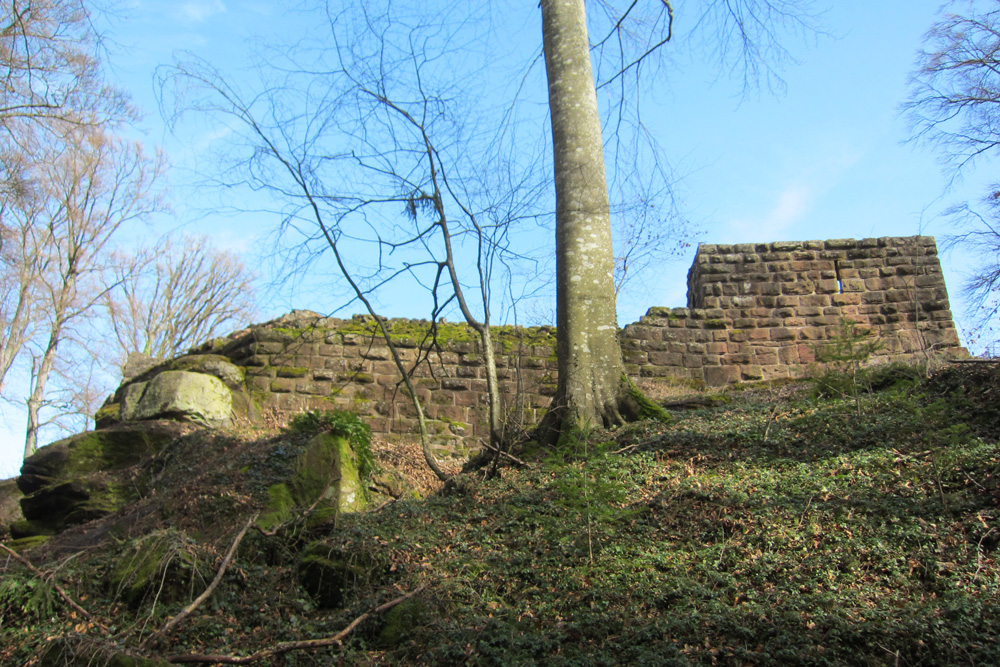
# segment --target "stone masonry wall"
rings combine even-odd
[[[347,409],[364,416],[375,434],[412,437],[417,431],[416,413],[383,338],[374,334],[374,319],[356,315],[351,321],[322,317],[314,313],[299,313],[238,333],[222,344],[208,345],[199,351],[221,353],[245,369],[247,389],[260,406],[285,418],[304,410]],[[438,455],[464,456],[478,447],[478,440],[488,438],[486,384],[482,353],[472,331],[462,324],[438,323],[438,347],[428,350],[429,322],[397,319],[386,321],[406,368],[413,368],[414,381]],[[553,327],[524,328],[498,327],[494,329],[501,394],[512,426],[537,423],[555,391],[556,364]]]
[[[627,373],[634,378],[678,380],[716,387],[734,382],[800,376],[815,366],[816,351],[837,337],[844,318],[876,333],[884,346],[871,361],[918,361],[933,356],[966,356],[955,331],[934,240],[930,237],[889,238],[700,246],[688,276],[688,308],[651,308],[639,322],[626,326],[620,336]],[[375,333],[373,318],[359,316],[347,321],[298,311],[271,323],[253,327],[198,350],[224,354],[245,369],[247,388],[261,406],[286,417],[306,409],[350,409],[364,416],[377,434],[411,437],[416,431],[416,415],[385,344]],[[429,345],[427,321],[387,320],[394,340],[412,373],[439,454],[462,456],[487,437],[486,381],[477,337],[463,324],[438,323],[437,347]],[[496,327],[494,335],[505,412],[514,425],[537,423],[555,391],[557,370],[553,327],[526,328]]]
[[[871,359],[872,363],[921,360],[933,356],[966,356],[955,330],[934,238],[921,236],[729,245],[700,245],[688,278],[688,308],[653,308],[637,323],[627,326],[621,337],[628,373],[645,377],[677,377],[703,381],[709,385],[804,375],[816,362],[816,351],[840,335],[840,321],[847,319],[875,332],[883,346]]]

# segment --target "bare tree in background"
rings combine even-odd
[[[104,295],[111,326],[118,343],[120,365],[133,351],[154,358],[170,357],[252,320],[255,310],[254,276],[235,253],[216,249],[207,237],[185,236],[179,241],[168,237],[159,241],[152,247],[139,250],[114,289]]]
[[[435,24],[396,10],[391,2],[338,9],[328,6],[329,34],[322,49],[312,52],[301,46],[290,54],[277,55],[263,67],[261,85],[251,94],[243,94],[204,62],[187,63],[164,73],[164,79],[188,110],[192,107],[231,121],[246,144],[230,163],[238,168],[239,182],[269,193],[284,206],[282,231],[300,233],[294,240],[305,251],[330,254],[356,298],[371,315],[384,338],[414,406],[427,463],[441,479],[446,476],[432,454],[420,394],[410,378],[425,358],[405,363],[376,307],[380,293],[405,289],[430,307],[430,340],[423,341],[425,353],[434,346],[438,319],[456,309],[478,335],[486,372],[491,439],[496,446],[501,437],[501,402],[491,329],[493,275],[514,258],[505,241],[513,221],[533,209],[529,199],[538,196],[540,180],[530,164],[520,173],[502,171],[512,145],[495,140],[501,130],[475,127],[464,118],[475,109],[461,106],[454,82],[442,76],[447,58],[461,57],[446,35],[462,22]],[[476,13],[477,9],[456,8],[454,14]]]
[[[127,119],[132,113],[126,95],[103,81],[100,65],[100,37],[94,28],[90,6],[83,0],[9,0],[0,7],[0,127],[9,135],[22,134],[27,126],[60,127],[66,124],[94,126],[105,125],[110,121]]]
[[[910,95],[904,107],[912,123],[912,138],[926,143],[937,151],[944,165],[956,179],[968,166],[1000,156],[1000,9],[996,2],[969,2],[965,13],[946,12],[928,31],[913,74],[910,79]],[[975,267],[965,287],[970,299],[970,312],[981,335],[995,323],[1000,310],[1000,182],[992,184],[980,203],[966,202],[948,211],[960,230],[948,242],[968,247],[982,262]]]
[[[0,396],[5,396],[6,379],[13,365],[34,333],[35,325],[34,311],[38,295],[37,277],[41,272],[45,259],[35,251],[41,244],[39,237],[40,223],[39,219],[43,214],[43,209],[34,193],[31,182],[7,180],[6,187],[0,188],[0,327]],[[26,172],[22,163],[13,166],[13,172],[22,175]],[[0,159],[13,157],[0,155]]]
[[[135,120],[136,114],[124,92],[104,82],[101,64],[101,38],[93,25],[90,4],[84,0],[9,0],[0,7],[0,170],[0,182],[7,198],[19,193],[27,177],[23,172],[49,141],[59,141],[71,127],[109,128]]]
[[[116,269],[112,243],[119,231],[126,227],[142,224],[163,205],[155,187],[161,171],[161,161],[146,158],[140,146],[88,128],[77,128],[70,131],[59,144],[47,143],[46,159],[34,165],[31,172],[38,209],[33,233],[39,243],[34,247],[41,269],[35,278],[37,328],[37,346],[32,346],[29,395],[26,401],[28,416],[25,441],[25,458],[36,450],[38,431],[44,425],[42,411],[47,405],[46,386],[57,365],[59,348],[95,314],[107,293],[115,286]]]

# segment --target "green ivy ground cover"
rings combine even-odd
[[[712,407],[675,414],[674,423],[643,422],[612,433],[591,432],[575,451],[533,460],[529,469],[501,468],[499,476],[460,487],[464,492],[389,503],[372,512],[345,516],[334,533],[306,534],[302,526],[271,536],[249,534],[213,599],[173,634],[169,652],[220,652],[241,656],[278,642],[329,636],[375,605],[425,585],[420,594],[387,614],[364,621],[342,647],[284,654],[256,664],[275,665],[1000,665],[1000,433],[996,410],[1000,371],[965,367],[944,370],[928,381],[909,373],[866,378],[863,394],[838,398],[796,386],[730,392]],[[86,553],[62,568],[58,578],[112,629],[79,627],[61,601],[23,571],[0,584],[0,663],[29,665],[46,638],[76,632],[124,646],[136,646],[144,631],[181,609],[182,601],[129,607],[100,581],[112,557]],[[356,564],[373,563],[381,569],[347,592],[342,609],[324,609],[300,586],[295,561],[306,545],[320,538],[327,549]],[[220,529],[215,554],[223,551],[239,521]],[[205,550],[202,576],[210,579],[212,558]]]

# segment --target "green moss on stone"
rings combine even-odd
[[[378,636],[378,644],[386,649],[398,646],[403,642],[407,640],[413,631],[426,623],[428,618],[428,607],[425,601],[418,599],[410,599],[390,609],[383,617],[384,625]]]
[[[666,410],[649,399],[639,390],[631,379],[627,375],[623,375],[622,380],[623,388],[632,402],[637,406],[639,419],[649,419],[659,421],[663,423],[671,423],[674,417]]]
[[[51,535],[33,535],[28,537],[23,537],[4,542],[5,544],[16,551],[20,552],[45,543],[50,539]]]
[[[155,595],[160,602],[176,601],[188,597],[197,576],[200,564],[188,539],[181,533],[172,529],[154,532],[127,543],[124,552],[118,558],[110,576],[109,584],[123,600],[130,604],[137,604],[150,595]]]
[[[94,415],[94,422],[102,425],[107,424],[116,423],[120,421],[120,403],[110,403],[99,408]]]
[[[36,520],[28,520],[24,519],[13,522],[10,526],[11,535],[15,538],[15,541],[23,539],[32,539],[42,537],[46,539],[58,533],[62,526],[62,522],[52,522]]]
[[[296,504],[286,483],[279,483],[269,487],[267,491],[268,497],[266,509],[257,520],[257,525],[266,532],[272,530],[277,526],[291,519]]]
[[[294,339],[301,338],[307,334],[317,330],[314,328],[280,327],[272,327],[270,330],[289,339]]]
[[[360,511],[367,505],[366,489],[362,483],[356,455],[349,441],[342,436],[320,433],[309,440],[304,450],[295,460],[295,472],[288,481],[268,487],[267,511],[256,521],[262,530],[272,530],[279,525],[292,519],[296,510],[315,508],[309,522],[315,523],[319,516],[325,522],[344,512]]]
[[[548,326],[527,328],[506,325],[491,327],[491,336],[494,341],[500,343],[503,352],[511,352],[521,345],[538,345],[555,346],[555,327]],[[431,323],[425,320],[392,319],[386,322],[392,341],[404,347],[410,347],[416,344],[426,345],[430,340]],[[437,343],[445,348],[454,343],[478,343],[481,337],[473,328],[464,323],[438,322],[434,337]],[[383,333],[372,318],[358,318],[339,324],[336,330],[341,337],[352,334],[381,337]]]

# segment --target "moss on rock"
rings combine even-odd
[[[121,422],[121,404],[112,402],[104,405],[95,412],[94,416],[95,426],[98,430],[105,428]]]
[[[189,540],[180,532],[169,529],[154,532],[129,542],[110,573],[108,584],[117,597],[134,606],[140,604],[148,595],[155,595],[160,602],[172,602],[187,599],[194,590],[194,584],[203,585],[203,581],[199,574],[199,560]]]
[[[310,524],[333,522],[340,513],[359,511],[368,505],[367,494],[359,471],[358,458],[346,437],[325,433],[320,433],[312,437],[294,463],[294,472],[290,480],[269,486],[267,510],[259,518],[257,524],[263,530],[268,531],[292,519],[296,510],[314,508],[314,515],[310,517]]]
[[[370,588],[379,585],[387,576],[388,564],[382,554],[362,552],[345,553],[322,541],[316,541],[307,546],[299,559],[298,568],[299,582],[320,607],[332,609],[341,608],[356,591]]]
[[[627,375],[622,375],[623,388],[628,398],[629,402],[633,404],[638,419],[649,419],[668,424],[673,421],[673,416],[666,410],[648,398],[634,383]]]
[[[0,480],[0,540],[8,533],[10,525],[23,519],[23,515],[21,511],[20,502],[23,495],[21,491],[17,487],[15,479]]]
[[[376,643],[383,648],[390,648],[397,647],[409,638],[414,630],[426,624],[430,617],[427,603],[420,599],[410,599],[388,610],[384,615],[382,628],[377,637]]]
[[[103,430],[78,434],[41,448],[24,462],[17,486],[25,496],[20,502],[25,521],[16,523],[11,530],[20,537],[58,532],[67,526],[88,521],[118,510],[133,499],[140,489],[119,484],[109,474],[138,464],[160,451],[167,443],[183,432],[183,427],[173,424],[125,424]]]

